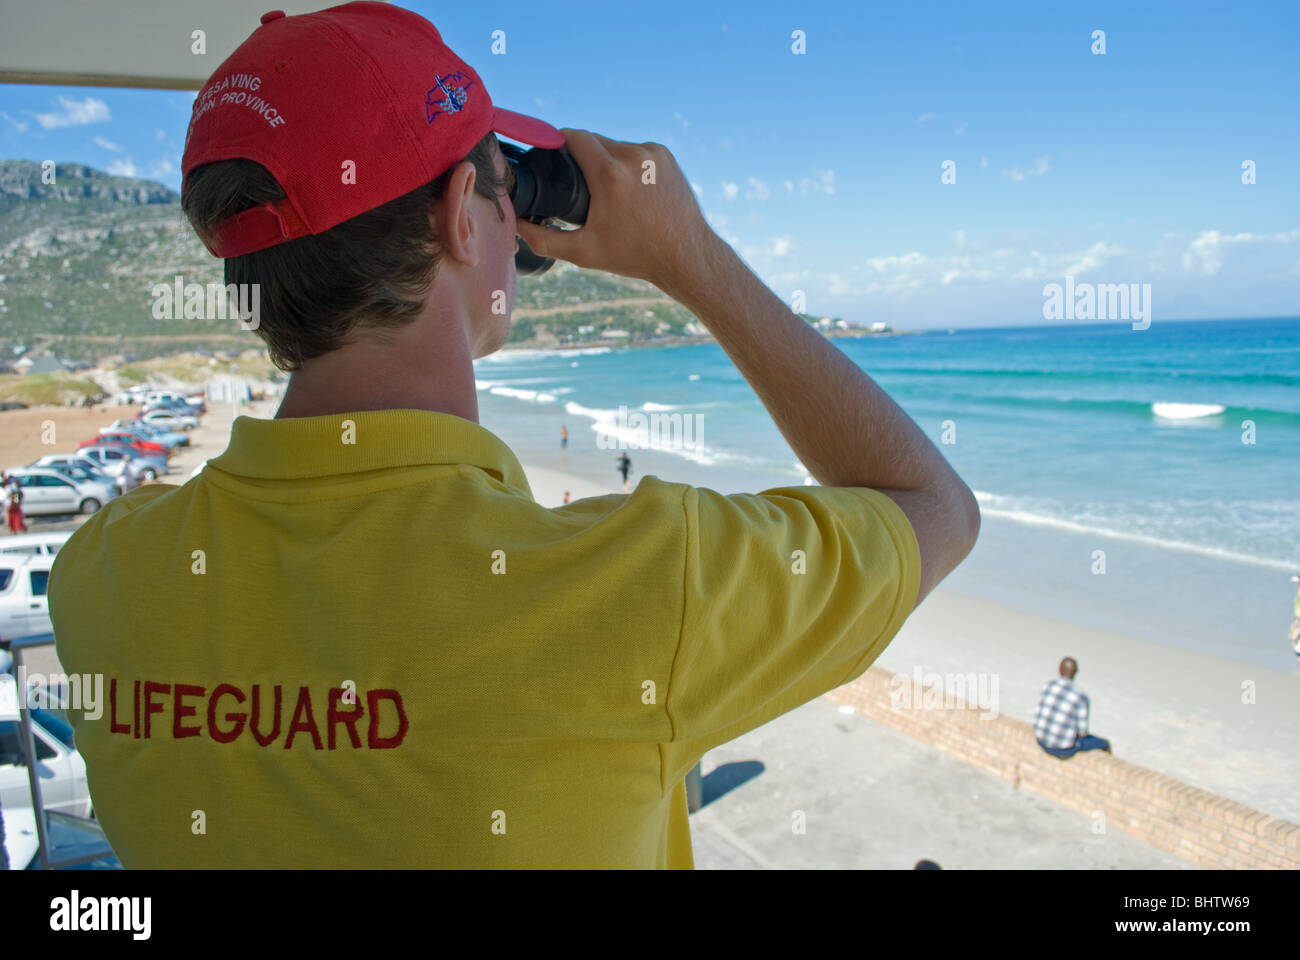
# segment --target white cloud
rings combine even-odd
[[[762,181],[752,176],[747,179],[752,192],[746,194],[747,198],[756,199],[761,202],[765,202],[771,196],[771,191]]]
[[[917,117],[916,122],[918,124],[924,124],[936,118],[936,115],[932,113],[923,113]]]
[[[681,123],[684,128],[688,128],[690,124],[689,120],[684,117],[678,112],[673,114],[673,118]]]
[[[122,148],[114,143],[100,136],[95,136],[93,139],[96,144],[102,148],[114,152],[121,152]]]
[[[1003,175],[1012,181],[1019,182],[1029,177],[1042,176],[1050,170],[1049,156],[1038,157],[1034,166],[1028,170],[1022,171],[1018,166],[1003,171]]]
[[[114,159],[108,166],[107,171],[110,175],[134,178],[140,176],[140,170],[129,158],[125,160],[119,159]]]
[[[160,142],[164,141],[166,137],[165,131],[161,129],[156,129],[155,132],[156,140]]]
[[[772,237],[770,241],[772,255],[778,257],[784,256],[790,250],[791,242],[788,237]]]
[[[954,136],[962,136],[968,127],[968,122],[962,122],[954,126]]]
[[[1063,271],[1066,276],[1080,276],[1095,270],[1104,264],[1106,260],[1122,253],[1123,249],[1100,240],[1082,254],[1078,255],[1074,262]]]
[[[149,171],[149,176],[156,179],[164,177],[173,171],[174,168],[169,159],[161,158],[152,164]]]
[[[1184,252],[1182,260],[1183,269],[1189,273],[1198,272],[1206,276],[1212,276],[1222,268],[1226,247],[1248,244],[1265,243],[1288,244],[1300,239],[1300,229],[1271,235],[1244,233],[1225,235],[1216,230],[1201,231]]]
[[[793,194],[795,183],[791,180],[782,180],[783,184],[787,191],[787,195],[791,195]]]
[[[15,120],[4,111],[0,111],[0,117],[10,123],[15,127],[16,131],[20,133],[25,132],[30,125],[25,122]]]
[[[43,129],[51,129],[70,126],[77,126],[110,121],[110,112],[106,102],[90,96],[81,101],[59,96],[58,101],[62,110],[58,112],[33,114]]]
[[[1014,286],[1051,277],[1077,276],[1100,268],[1110,259],[1124,253],[1123,249],[1102,240],[1079,252],[1065,252],[1045,255],[1036,250],[1021,254],[1006,248],[985,252],[970,252],[971,242],[962,229],[950,235],[962,252],[942,255],[928,255],[919,251],[867,259],[854,271],[863,281],[854,294],[906,295],[921,287],[950,286],[957,283],[997,283]]]
[[[984,282],[993,278],[993,271],[986,269],[973,270],[954,268],[945,272],[939,281],[943,285],[950,285],[955,281],[964,279]]]
[[[802,177],[799,184],[801,196],[811,193],[824,193],[832,196],[836,191],[834,170],[819,171],[816,178]]]
[[[981,169],[987,168],[989,164],[989,158],[986,156],[982,156],[980,162]]]
[[[926,261],[926,257],[916,251],[900,256],[891,256],[880,258],[869,258],[866,262],[874,271],[879,272],[919,266]]]
[[[723,181],[723,193],[727,200],[735,200],[739,193],[738,183]]]

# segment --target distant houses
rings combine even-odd
[[[66,372],[69,368],[53,354],[45,353],[34,359],[25,355],[13,364],[15,371],[22,375],[40,374],[62,372]]]

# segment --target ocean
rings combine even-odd
[[[944,586],[1049,616],[1142,635],[1158,642],[1281,670],[1296,669],[1286,637],[1300,554],[1300,319],[1164,322],[1136,331],[1128,323],[941,331],[834,341],[916,419],[978,496],[984,520],[979,546]],[[502,352],[476,363],[481,422],[512,446],[523,462],[556,467],[612,485],[617,448],[647,439],[634,414],[684,418],[675,449],[628,449],[634,472],[736,493],[806,484],[810,479],[748,385],[718,346],[710,344],[657,348]],[[560,454],[560,426],[570,430],[569,448]]]

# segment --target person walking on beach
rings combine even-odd
[[[1109,742],[1088,732],[1090,702],[1087,696],[1072,683],[1079,667],[1073,658],[1065,657],[1059,665],[1059,676],[1045,685],[1040,695],[1035,715],[1034,732],[1040,746],[1045,752],[1060,758],[1067,758],[1079,752],[1098,749],[1112,752]]]
[[[623,491],[627,492],[629,488],[629,474],[631,470],[631,461],[626,452],[621,452],[617,461],[616,471],[622,475],[623,481]]]
[[[562,450],[567,449],[568,437],[568,433],[567,426],[562,425],[561,432],[561,446]]]
[[[258,336],[289,379],[274,419],[235,418],[227,449],[186,484],[146,484],[91,514],[55,556],[48,606],[63,670],[105,676],[105,717],[68,710],[106,837],[125,868],[344,868],[358,863],[403,868],[693,868],[686,776],[707,752],[864,674],[914,610],[970,552],[980,531],[978,503],[932,440],[865,371],[773,294],[707,222],[688,179],[666,147],[555,127],[494,105],[482,80],[426,19],[396,4],[360,2],[295,16],[271,11],[196,95],[182,162],[181,207],[230,282],[260,285]],[[480,422],[473,362],[502,348],[509,334],[520,236],[537,255],[652,283],[706,325],[820,486],[730,494],[646,476],[633,492],[585,498],[580,511],[540,505],[515,452]],[[511,171],[496,134],[549,150],[567,147],[591,189],[587,222],[568,232],[516,221]],[[196,841],[187,824],[201,801],[210,829]],[[340,184],[341,164],[359,175]]]

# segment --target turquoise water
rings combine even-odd
[[[1300,568],[1300,319],[1156,323],[1140,332],[1125,324],[990,329],[836,341],[842,350],[878,381],[935,441],[980,499],[985,521],[981,547],[948,583],[1026,607],[1094,602],[1094,617],[1112,627],[1141,625],[1158,639],[1284,668],[1294,659],[1284,641],[1293,587],[1287,579]],[[749,387],[716,344],[656,349],[501,353],[476,364],[482,422],[507,440],[525,462],[555,463],[562,423],[571,433],[563,466],[610,484],[616,451],[599,445],[637,436],[619,426],[618,410],[691,416],[696,443],[673,450],[629,450],[635,471],[733,492],[803,484],[808,477]],[[1060,550],[1075,542],[1083,562],[1061,569]],[[1092,572],[1095,549],[1107,551],[1106,579]],[[1114,567],[1126,559],[1142,563],[1142,574]],[[1274,603],[1288,616],[1279,628]],[[1003,574],[1021,568],[1015,584]],[[1123,579],[1133,596],[1119,597]]]

